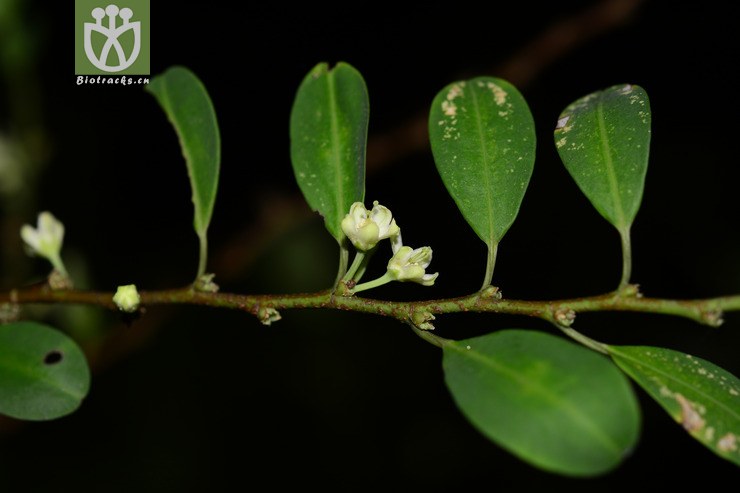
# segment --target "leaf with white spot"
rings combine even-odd
[[[479,77],[469,80],[452,83],[439,92],[432,103],[429,119],[429,134],[436,166],[444,184],[466,220],[489,249],[489,270],[492,271],[497,246],[516,218],[533,171],[536,142],[533,117],[524,98],[514,86],[501,79],[490,77]],[[486,279],[490,282],[490,271]]]
[[[554,134],[557,150],[565,166],[581,190],[601,215],[619,230],[628,230],[634,220],[641,203],[648,161],[651,131],[651,111],[647,94],[639,85],[621,84],[586,96],[569,105],[560,115]]]
[[[605,473],[618,465],[633,450],[639,436],[640,420],[639,409],[628,380],[608,358],[558,337],[539,332],[520,330],[504,330],[483,336],[459,341],[445,341],[443,363],[446,383],[455,401],[465,416],[486,436],[520,458],[540,468],[557,473],[576,476],[591,476]]]
[[[609,346],[608,350],[615,362],[673,417],[692,436],[721,457],[740,465],[740,380],[725,370],[705,360],[683,353],[663,348],[636,346]]]
[[[637,85],[621,84],[586,96],[569,105],[560,115],[554,134],[555,142],[561,159],[581,190],[600,214],[616,227],[621,237],[623,256],[623,267],[619,290],[625,289],[629,283],[632,268],[630,229],[641,203],[648,162],[651,127],[651,115],[648,97],[645,91]]]
[[[318,64],[304,79],[297,93],[292,109],[290,121],[291,156],[295,176],[302,193],[313,210],[318,211],[324,218],[326,228],[340,243],[344,235],[340,222],[349,211],[352,203],[363,201],[365,190],[365,161],[369,108],[367,89],[361,74],[350,65],[340,62],[331,70],[326,62]]]

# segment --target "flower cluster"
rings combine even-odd
[[[373,252],[380,241],[388,238],[391,242],[393,255],[388,263],[385,275],[378,279],[357,285],[351,292],[353,293],[372,288],[394,280],[406,282],[416,282],[425,286],[432,286],[439,273],[427,274],[426,270],[432,260],[432,249],[427,246],[416,249],[403,245],[400,228],[397,224],[390,210],[375,201],[372,210],[368,211],[362,202],[353,203],[349,212],[342,221],[341,226],[344,233],[358,251],[353,264],[344,279],[346,281],[352,280],[356,283],[364,272],[364,264]]]

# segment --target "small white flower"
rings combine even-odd
[[[21,236],[24,241],[31,249],[35,253],[47,258],[59,255],[64,237],[64,226],[49,212],[46,211],[39,214],[37,222],[37,229],[27,224],[21,228]]]
[[[398,233],[390,238],[391,239],[391,243],[392,249],[393,254],[397,253],[399,249],[403,246],[402,237],[399,227]]]
[[[117,290],[113,297],[113,301],[120,310],[127,313],[132,313],[138,310],[141,300],[140,296],[135,285],[133,284],[128,285],[118,286]]]
[[[364,252],[371,250],[380,240],[392,238],[394,247],[400,240],[400,229],[397,225],[390,210],[375,201],[372,210],[368,211],[362,202],[356,202],[351,206],[350,211],[342,221],[341,226],[345,234],[357,249]]]
[[[425,270],[429,265],[432,259],[432,250],[429,246],[416,249],[406,246],[401,246],[388,263],[387,272],[392,279],[400,281],[411,281],[419,283],[425,286],[432,286],[439,273],[429,274],[425,273]]]
[[[32,252],[47,259],[52,263],[53,267],[66,276],[66,272],[60,257],[60,254],[63,242],[65,229],[63,224],[54,217],[50,212],[44,211],[39,214],[37,221],[37,227],[35,228],[27,224],[22,227],[20,233],[23,240]]]

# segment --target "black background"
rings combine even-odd
[[[192,307],[153,308],[131,326],[95,309],[102,331],[87,346],[95,371],[91,394],[77,413],[49,424],[3,421],[0,427],[0,491],[213,491],[315,487],[341,490],[415,488],[438,492],[480,487],[508,491],[548,486],[615,491],[639,485],[671,487],[695,476],[708,485],[737,477],[737,470],[694,441],[642,392],[643,434],[638,447],[617,471],[591,481],[563,478],[533,469],[483,438],[461,416],[444,387],[439,352],[396,321],[361,315],[318,311],[290,312],[268,329],[247,314]],[[289,160],[288,120],[294,93],[306,73],[319,61],[348,61],[365,75],[371,102],[370,140],[386,134],[426,111],[435,93],[452,80],[495,72],[546,29],[601,2],[520,2],[488,2],[484,7],[463,2],[393,3],[369,2],[278,4],[204,3],[199,6],[152,2],[152,74],[181,63],[196,72],[209,90],[219,119],[223,145],[221,184],[211,228],[211,267],[224,291],[264,293],[323,289],[335,279],[336,247],[319,220],[301,204]],[[653,117],[652,150],[643,203],[633,229],[634,279],[650,297],[706,297],[740,292],[740,270],[737,186],[737,6],[728,2],[642,2],[630,19],[575,47],[518,84],[534,115],[538,138],[537,163],[519,218],[501,243],[494,281],[508,298],[562,298],[610,291],[617,284],[621,265],[618,236],[580,193],[557,158],[551,133],[560,110],[579,96],[624,81],[641,85],[650,95]],[[33,84],[38,84],[38,105],[50,152],[30,215],[19,217],[12,204],[5,205],[6,222],[32,222],[36,210],[51,210],[67,225],[66,256],[84,256],[90,286],[101,290],[132,282],[146,290],[186,285],[196,272],[197,251],[187,177],[174,132],[153,98],[138,87],[74,85],[72,2],[28,2],[27,21],[38,47]],[[441,272],[436,286],[390,285],[371,293],[378,298],[419,299],[459,295],[477,290],[484,274],[485,247],[465,223],[440,182],[428,146],[395,160],[369,157],[366,198],[391,207],[410,245],[432,245],[435,257],[430,269]],[[737,374],[740,316],[730,313],[719,330],[664,316],[607,313],[578,316],[577,328],[607,343],[660,345],[702,356]],[[553,330],[538,320],[488,315],[449,315],[436,320],[440,336],[467,337],[507,327]],[[13,128],[0,106],[0,130]],[[1,248],[18,248],[5,232]],[[384,261],[378,258],[370,275],[382,273]],[[38,277],[47,267],[28,259]]]

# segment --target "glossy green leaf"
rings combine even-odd
[[[505,330],[479,337],[445,344],[443,363],[447,385],[463,414],[486,436],[520,458],[540,468],[567,475],[586,476],[601,474],[617,466],[634,447],[639,436],[640,416],[636,400],[628,381],[610,361],[601,355],[554,336],[538,332],[518,330]]]
[[[211,219],[217,192],[221,157],[220,136],[215,111],[208,93],[200,80],[189,70],[183,67],[176,66],[153,78],[147,89],[157,100],[164,110],[175,129],[178,136],[187,167],[192,189],[192,198],[195,210],[194,219],[194,227],[201,240],[201,265],[199,269],[199,276],[204,273],[205,263],[206,233]]]
[[[536,142],[533,118],[525,100],[516,88],[506,81],[490,77],[480,77],[450,84],[437,94],[432,104],[429,119],[430,140],[436,166],[445,185],[466,220],[481,239],[491,248],[495,248],[516,218],[533,170]]]
[[[651,112],[647,93],[638,85],[622,84],[586,96],[569,105],[560,115],[554,134],[555,143],[563,163],[582,191],[602,216],[621,231],[628,229],[634,220],[641,202],[648,162],[651,131]]]
[[[291,158],[296,179],[303,194],[311,208],[321,214],[330,233],[339,241],[344,237],[340,222],[349,211],[352,203],[363,201],[365,189],[365,161],[369,108],[367,89],[361,74],[349,64],[339,62],[332,70],[326,63],[317,64],[304,79],[297,93],[293,106],[290,120]]]
[[[676,351],[654,347],[632,346],[609,346],[609,350],[615,362],[660,404],[692,436],[723,458],[740,465],[740,380],[721,368],[705,360]]]
[[[61,332],[45,325],[34,322],[18,322],[0,326],[0,414],[27,420],[47,420],[62,417],[76,410],[88,392],[90,383],[90,373],[84,355],[75,342]]]

